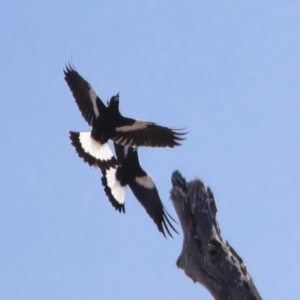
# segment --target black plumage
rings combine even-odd
[[[69,65],[64,72],[66,81],[74,97],[78,107],[83,117],[92,128],[92,132],[76,132],[70,131],[70,139],[78,154],[81,158],[91,166],[99,167],[102,172],[102,182],[105,192],[114,208],[121,212],[125,212],[125,194],[126,186],[128,185],[137,199],[142,205],[155,223],[159,231],[165,236],[167,232],[172,237],[170,230],[177,232],[171,222],[175,220],[168,214],[161,201],[155,185],[152,179],[140,166],[138,155],[137,146],[166,147],[173,147],[179,145],[179,141],[183,140],[182,136],[184,133],[148,122],[140,121],[123,117],[119,111],[119,95],[112,96],[107,106],[102,101],[88,82],[83,78]],[[108,143],[109,138],[113,140],[117,159],[116,159]]]
[[[160,198],[156,187],[152,179],[141,167],[139,161],[137,148],[119,145],[114,143],[115,152],[120,165],[118,166],[107,169],[102,169],[102,182],[105,192],[114,208],[121,212],[125,212],[125,190],[127,185],[129,186],[135,196],[155,223],[159,231],[165,236],[165,231],[172,237],[170,230],[170,228],[176,232],[177,232],[170,221],[174,220],[168,213],[164,207]]]
[[[186,134],[178,130],[171,129],[167,127],[156,125],[155,123],[142,121],[124,117],[119,113],[119,94],[112,96],[107,106],[102,101],[88,82],[72,67],[69,64],[64,71],[66,81],[84,118],[92,128],[90,137],[95,148],[97,148],[94,141],[98,143],[99,149],[97,149],[99,155],[97,164],[101,167],[101,163],[98,162],[105,158],[102,154],[102,147],[110,138],[119,145],[135,147],[141,146],[160,147],[172,147],[180,145],[180,141],[184,139],[182,136]],[[90,159],[83,156],[86,152],[85,145],[80,145],[81,149],[80,151],[78,144],[72,140],[77,152],[88,161]],[[112,164],[108,155],[106,165]],[[81,137],[76,140],[81,141]],[[93,155],[90,151],[88,154]]]

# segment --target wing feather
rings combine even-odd
[[[90,126],[92,126],[94,121],[100,114],[102,110],[106,107],[95,91],[89,83],[69,64],[66,67],[64,71],[65,79],[72,93],[78,107],[83,117]]]
[[[168,213],[164,207],[162,203],[157,190],[153,182],[153,188],[147,188],[141,184],[138,184],[136,181],[128,184],[137,199],[145,209],[148,214],[152,219],[156,225],[159,231],[166,237],[166,232],[172,237],[173,237],[170,231],[169,227],[177,233],[178,233],[172,224],[170,219],[174,220]]]
[[[113,141],[124,146],[127,145],[137,147],[141,146],[158,147],[172,147],[180,145],[180,141],[184,140],[183,136],[187,133],[181,131],[180,129],[173,129],[166,127],[157,125],[153,123],[140,121],[137,121],[131,125],[120,126],[116,128],[115,132],[112,137]]]

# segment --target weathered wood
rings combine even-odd
[[[186,275],[190,277],[194,282],[198,282],[206,287],[216,300],[238,300],[242,299],[249,300],[257,300],[262,299],[258,292],[250,275],[242,259],[228,243],[223,241],[218,223],[216,219],[217,207],[212,193],[209,187],[205,186],[201,180],[197,178],[193,181],[187,183],[179,172],[175,171],[172,176],[172,183],[171,198],[183,231],[183,244],[182,251],[177,261],[177,266],[185,271]]]

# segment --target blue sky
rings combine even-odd
[[[106,198],[100,183],[100,172],[83,163],[77,156],[68,139],[68,131],[88,130],[63,78],[63,67],[71,60],[79,73],[90,82],[104,101],[120,91],[120,108],[124,115],[172,127],[186,127],[189,133],[182,146],[174,149],[139,149],[141,165],[153,177],[166,208],[172,216],[176,216],[169,198],[171,173],[178,168],[189,181],[198,175],[213,190],[218,206],[218,219],[224,239],[228,240],[244,260],[263,299],[296,299],[300,292],[298,265],[299,248],[300,148],[300,35],[300,1],[230,1],[216,2],[184,1],[25,1],[15,0],[1,3],[0,34],[1,38],[0,73],[1,86],[0,117],[1,156],[0,265],[0,294],[3,299],[57,300],[62,299],[183,299],[213,299],[202,286],[193,283],[174,265],[181,251],[182,233],[173,239],[165,239],[128,189],[125,216],[116,212]]]

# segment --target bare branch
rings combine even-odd
[[[198,282],[206,287],[216,300],[238,300],[242,299],[249,300],[262,300],[247,269],[241,258],[228,242],[224,242],[216,218],[217,209],[214,197],[209,187],[205,186],[201,180],[197,178],[189,183],[183,178],[179,171],[175,171],[172,176],[172,183],[171,198],[175,209],[180,221],[184,236],[182,251],[177,261],[177,266],[185,271],[186,275],[190,277],[194,282]]]

